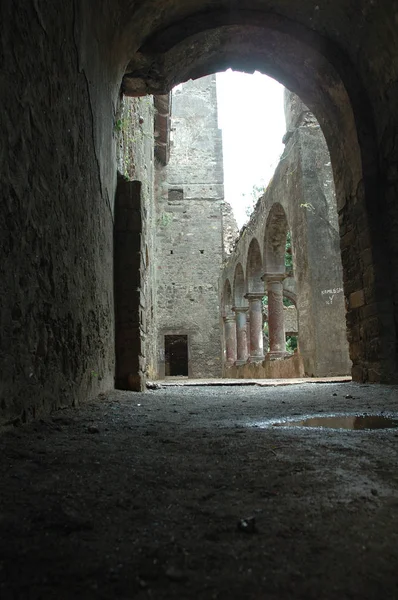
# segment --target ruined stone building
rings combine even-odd
[[[220,377],[222,372],[220,319],[218,281],[223,254],[222,218],[228,219],[228,210],[224,204],[221,132],[218,128],[216,80],[214,75],[180,85],[169,95],[136,100],[125,99],[121,101],[117,122],[117,158],[119,173],[117,205],[120,209],[120,226],[117,218],[115,274],[116,278],[116,360],[117,386],[141,390],[147,377],[160,380],[166,376]],[[136,354],[138,358],[136,380],[130,375]],[[137,225],[146,233],[145,238],[133,236]],[[129,218],[126,211],[129,206],[134,216]],[[137,280],[132,275],[132,271],[140,274]],[[142,246],[137,249],[136,244],[139,239]]]
[[[330,157],[320,126],[308,108],[293,93],[285,92],[285,110],[287,131],[284,137],[285,149],[271,181],[223,267],[220,282],[221,303],[224,323],[224,375],[231,377],[270,377],[329,376],[346,374],[351,370],[346,336],[345,311],[336,201]],[[297,308],[299,352],[291,357],[285,352],[285,320],[287,311],[283,304],[283,297],[289,298]],[[264,295],[268,298],[267,317],[269,332],[269,348],[263,348],[263,315],[262,304]],[[293,253],[293,269],[290,273],[285,264],[285,249],[288,232],[290,233]]]
[[[218,280],[222,257],[222,203],[224,198],[221,132],[218,127],[216,80],[215,75],[186,83],[175,90],[172,97],[172,137],[169,163],[164,167],[158,166],[156,176],[156,197],[157,219],[156,246],[156,298],[158,353],[157,377],[162,378],[166,375],[185,375],[196,378],[221,377],[221,341],[218,294]]]
[[[148,95],[154,94],[159,106],[157,155],[164,161],[168,92],[177,84],[230,67],[250,72],[255,69],[271,75],[300,97],[318,121],[328,144],[335,185],[342,264],[344,297],[353,380],[390,382],[398,380],[398,301],[397,108],[398,48],[396,3],[342,0],[331,3],[248,1],[243,7],[224,2],[139,2],[101,0],[95,3],[14,2],[7,0],[1,3],[1,197],[1,323],[0,356],[2,420],[19,416],[25,420],[53,408],[80,403],[120,384],[138,390],[163,362],[161,343],[150,335],[156,314],[154,284],[166,285],[160,270],[156,269],[154,232],[190,197],[202,219],[197,192],[168,166],[157,183],[158,197],[150,195],[153,168],[150,114],[154,104]],[[124,116],[120,114],[120,94],[130,98],[137,110],[131,119],[132,137],[124,140],[126,153],[140,143],[128,180],[129,161],[122,163],[118,149]],[[207,202],[219,200],[217,167],[213,164],[205,181]],[[192,257],[198,270],[207,261],[206,249],[198,237],[192,240]],[[170,270],[177,266],[183,226],[169,247]],[[187,304],[201,308],[201,291],[181,289]],[[168,323],[161,335],[190,335],[175,321]],[[335,289],[334,277],[324,282],[321,292]],[[308,306],[318,309],[315,297],[308,296]],[[192,333],[192,353],[198,347]],[[217,224],[210,211],[208,223]]]

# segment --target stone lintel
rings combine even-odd
[[[364,291],[362,290],[358,290],[358,291],[351,293],[349,297],[349,304],[352,309],[361,307],[365,305]]]

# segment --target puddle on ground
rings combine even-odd
[[[398,417],[392,417],[380,415],[370,415],[348,416],[341,415],[339,416],[322,416],[310,417],[300,420],[279,422],[271,424],[276,427],[306,427],[357,430],[366,430],[381,429],[398,428]]]

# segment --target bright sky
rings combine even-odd
[[[223,133],[224,178],[225,198],[232,206],[239,228],[248,220],[245,210],[247,206],[251,202],[253,185],[265,187],[273,174],[283,150],[282,138],[285,132],[285,122],[283,106],[283,86],[274,80],[257,72],[252,75],[238,72],[229,71],[217,74],[217,86],[219,125]]]

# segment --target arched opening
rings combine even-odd
[[[287,238],[289,230],[285,210],[279,203],[275,203],[270,210],[266,223],[264,239],[264,261],[265,273],[274,274],[286,274],[286,250]]]
[[[247,303],[244,298],[245,294],[245,280],[243,268],[241,263],[238,263],[235,270],[234,285],[234,307],[240,307],[245,306]]]
[[[222,316],[225,317],[230,315],[232,311],[232,294],[231,285],[228,279],[225,282],[223,291],[222,296]]]
[[[262,255],[258,241],[254,238],[250,243],[247,256],[247,265],[246,269],[247,277],[247,287],[248,293],[263,293],[264,289],[264,285],[261,278],[263,274],[263,266]]]
[[[250,320],[249,309],[245,293],[246,288],[243,268],[241,263],[238,263],[235,270],[234,285],[234,308],[236,323],[237,355],[236,365],[244,365],[246,362],[250,353]]]
[[[237,346],[236,329],[235,316],[232,310],[233,308],[232,301],[233,301],[231,285],[228,279],[226,280],[224,285],[222,297],[223,332],[223,362],[228,365],[232,365],[235,363],[237,356]]]
[[[378,315],[383,303],[391,302],[391,287],[385,277],[385,266],[381,257],[386,255],[386,242],[380,218],[374,221],[379,174],[373,117],[366,92],[348,56],[330,38],[326,42],[316,31],[283,16],[259,11],[244,10],[189,13],[188,8],[182,20],[162,16],[152,31],[142,32],[142,43],[136,54],[129,52],[129,61],[123,81],[123,91],[135,97],[147,93],[165,93],[175,84],[229,67],[251,72],[255,69],[274,77],[299,96],[315,114],[324,132],[329,148],[334,174],[341,232],[342,255],[348,311],[347,315],[354,377],[359,380],[376,377],[383,379],[384,375],[377,375],[369,361],[366,348],[383,335],[383,343],[377,342],[378,358],[384,365],[382,370],[386,375],[394,370],[396,359],[389,351],[395,339],[392,309],[389,313],[390,327],[381,326],[379,316],[371,325],[364,312],[372,311]],[[378,249],[371,256],[374,277],[372,281],[364,274],[361,239],[369,239],[370,247]],[[357,327],[359,318],[362,329]]]

